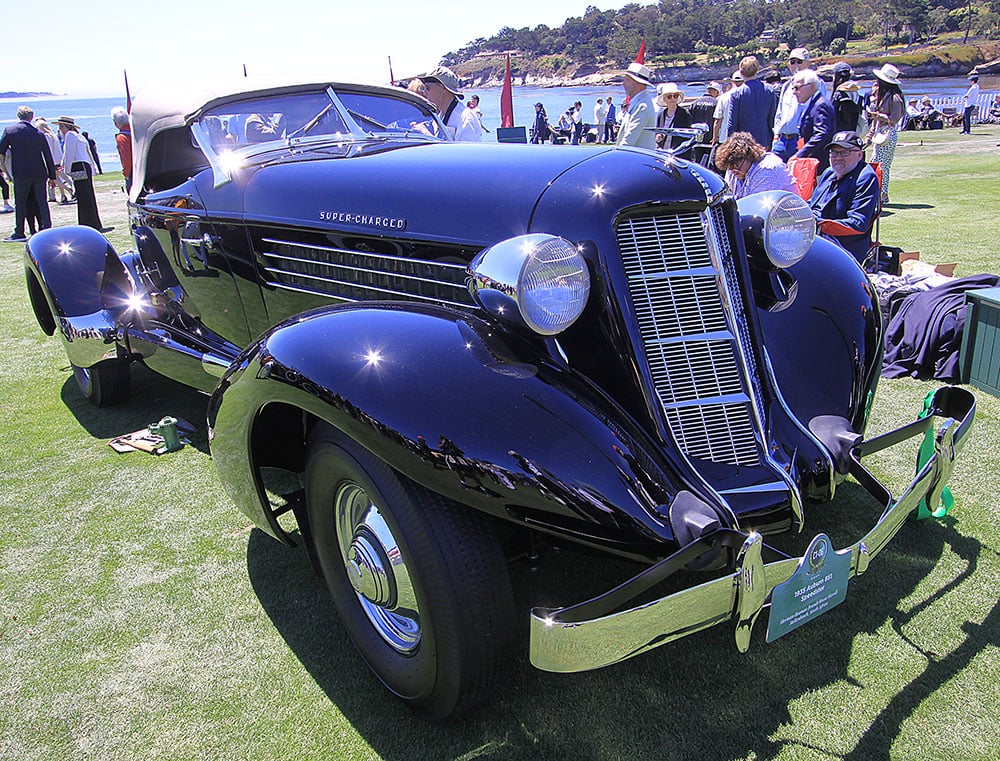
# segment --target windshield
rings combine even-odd
[[[447,139],[439,121],[428,108],[410,101],[386,97],[379,93],[372,93],[338,90],[336,94],[345,107],[349,115],[365,131],[379,133],[416,133],[440,139]]]
[[[417,134],[428,137],[446,139],[440,125],[429,107],[411,100],[392,97],[386,93],[328,89],[324,91],[274,95],[224,104],[203,112],[194,126],[201,144],[218,156],[247,147],[276,141],[287,143],[316,138],[344,140],[391,134]]]
[[[434,140],[447,140],[446,133],[432,106],[400,90],[399,98],[388,88],[369,91],[340,86],[336,91],[330,86],[323,90],[273,94],[231,101],[206,109],[192,125],[193,138],[212,166],[216,187],[231,180],[231,171],[255,155],[279,149],[307,146],[314,150],[325,144],[407,135]]]

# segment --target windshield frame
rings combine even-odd
[[[392,91],[388,88],[344,85],[328,85],[321,90],[317,88],[266,93],[246,93],[213,101],[189,116],[188,121],[194,143],[205,156],[212,170],[214,187],[219,187],[231,181],[235,170],[253,161],[255,157],[278,150],[292,153],[321,146],[346,145],[360,141],[406,141],[431,142],[448,141],[450,137],[433,104],[405,90]],[[233,133],[225,133],[227,138],[234,138],[232,149],[220,149],[217,132],[209,129],[210,119],[225,117],[227,121],[236,116],[275,112],[261,109],[271,97],[275,102],[300,96],[303,100],[323,93],[329,100],[328,104],[319,103],[310,119],[289,132],[298,132],[323,111],[324,117],[310,128],[309,132],[291,137],[286,126],[275,133],[275,137],[258,142],[244,142]],[[348,100],[353,96],[385,102],[396,101],[400,108],[399,118],[390,125],[408,117],[414,126],[420,120],[421,128],[387,126],[345,103],[341,95]],[[314,129],[332,112],[342,129],[333,132],[312,133]]]

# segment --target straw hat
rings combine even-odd
[[[899,80],[900,74],[899,70],[896,66],[886,63],[879,69],[872,70],[873,75],[879,79],[893,85],[899,86]]]
[[[628,68],[624,75],[643,85],[648,86],[652,86],[651,77],[651,70],[645,64],[634,62],[628,65]]]
[[[680,96],[677,100],[677,106],[684,102],[684,94],[674,82],[667,82],[657,86],[657,91],[656,104],[662,108],[668,107],[668,100],[666,96],[669,94],[676,94]]]
[[[57,124],[63,125],[73,130],[77,130],[77,124],[76,126],[75,121],[72,117],[64,116],[59,116],[55,121],[56,125]]]

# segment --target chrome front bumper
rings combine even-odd
[[[576,672],[608,666],[695,632],[730,620],[734,621],[736,646],[742,653],[748,649],[753,625],[777,586],[789,580],[807,560],[800,556],[764,563],[762,536],[726,529],[707,536],[687,546],[614,589],[588,601],[560,609],[532,609],[530,627],[530,660],[537,669],[556,672]],[[848,578],[865,573],[873,557],[877,556],[926,497],[929,505],[936,505],[971,429],[975,413],[975,398],[969,391],[954,386],[936,390],[930,403],[931,414],[884,435],[857,444],[850,452],[850,474],[885,508],[880,518],[862,539],[835,554],[850,559]],[[941,423],[934,434],[934,453],[919,469],[909,485],[897,499],[860,463],[863,457],[927,433],[939,418]],[[627,609],[622,608],[706,551],[725,546],[736,552],[735,570],[719,578]]]

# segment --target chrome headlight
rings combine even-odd
[[[792,266],[801,260],[811,247],[816,234],[816,220],[806,201],[794,193],[782,191],[770,191],[744,197],[737,202],[748,247],[754,244],[762,248],[770,262],[776,267],[784,269]]]
[[[469,289],[474,299],[487,311],[506,322],[525,326],[542,335],[556,335],[571,326],[582,313],[589,295],[590,279],[586,261],[574,245],[565,239],[550,234],[528,234],[503,241],[482,251],[469,266]]]

